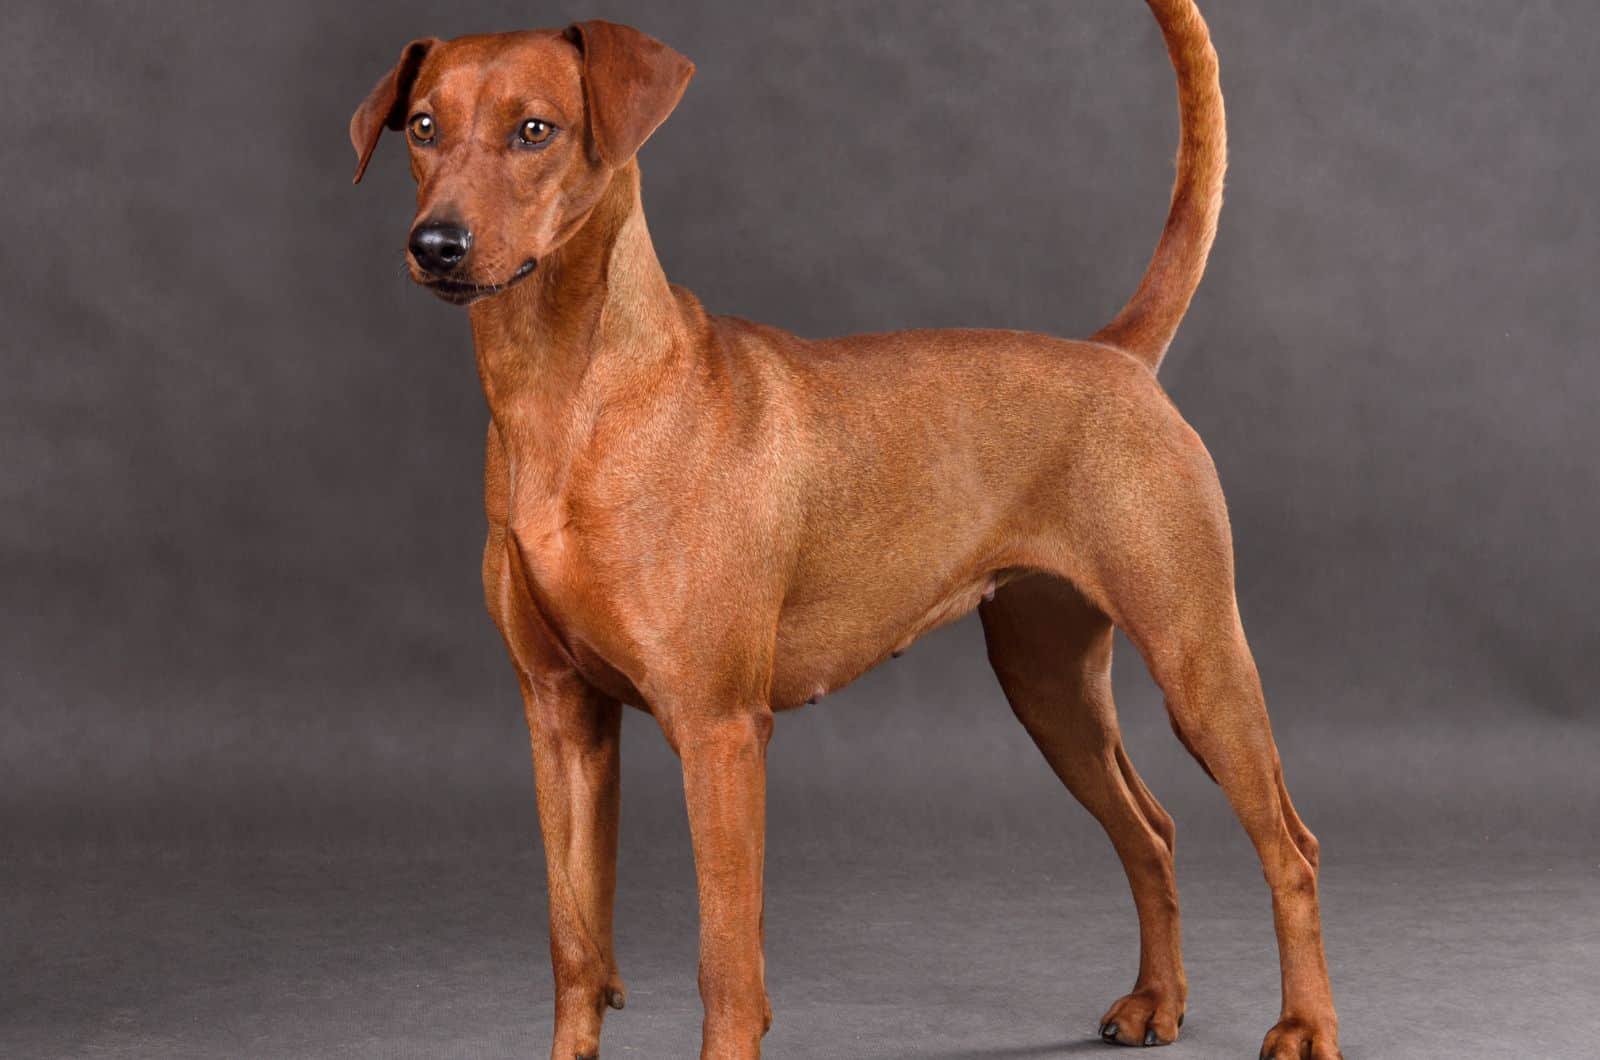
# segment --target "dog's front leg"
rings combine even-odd
[[[555,1025],[551,1060],[591,1060],[598,1057],[602,1019],[606,1007],[622,1008],[625,993],[614,960],[612,926],[616,876],[620,771],[620,705],[589,687],[578,676],[565,672],[532,676],[522,683],[532,744],[539,815],[547,868],[551,952],[555,981]]]
[[[701,1060],[751,1060],[760,1056],[760,1041],[771,1022],[771,1010],[765,989],[762,926],[765,813],[765,754],[772,727],[771,711],[764,704],[713,715],[676,715],[662,720],[669,739],[681,758],[697,874],[700,911],[700,953],[699,986],[705,1008]]]

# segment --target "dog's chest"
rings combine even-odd
[[[622,620],[629,610],[619,595],[620,577],[573,529],[570,515],[557,499],[518,503],[506,537],[508,583],[504,607],[511,621],[501,623],[516,655],[558,655],[557,661],[573,667],[597,687],[624,701],[644,706],[630,676],[639,672],[638,654]],[[539,644],[519,644],[530,637],[539,640]]]

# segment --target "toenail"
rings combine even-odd
[[[1143,1042],[1144,1046],[1154,1046],[1160,1044],[1153,1027],[1147,1029]]]
[[[1117,1038],[1119,1031],[1117,1024],[1114,1022],[1106,1022],[1100,1029],[1100,1036],[1107,1041],[1112,1041]]]

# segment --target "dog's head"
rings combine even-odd
[[[557,30],[412,41],[355,112],[349,131],[359,161],[354,179],[359,183],[384,128],[404,132],[418,189],[418,208],[410,231],[407,256],[412,278],[448,301],[463,304],[500,291],[528,275],[580,227],[599,200],[615,170],[624,166],[675,107],[693,73],[693,64],[667,46],[629,27],[593,20]]]

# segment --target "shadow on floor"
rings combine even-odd
[[[1030,1045],[1006,1045],[989,1048],[966,1047],[957,1051],[943,1052],[918,1053],[920,1060],[1027,1060],[1031,1058],[1098,1055],[1103,1056],[1116,1056],[1115,1048],[1094,1037],[1074,1040]]]

